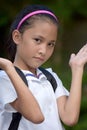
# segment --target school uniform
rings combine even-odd
[[[61,81],[57,75],[51,70],[53,69],[48,69],[53,75],[55,78],[57,82],[57,87],[55,93],[49,81],[48,81],[46,76],[38,69],[37,70],[37,78],[34,74],[29,71],[22,70],[24,73],[26,77],[28,82],[29,88],[37,100],[40,106],[42,112],[45,118],[45,119],[42,123],[38,124],[35,124],[28,120],[26,120],[22,115],[22,118],[19,125],[18,130],[64,130],[64,129],[61,123],[58,111],[56,100],[58,98],[61,96],[65,95],[68,96],[69,94],[69,93],[64,87]],[[13,86],[10,80],[7,75],[4,71],[1,71],[0,74],[0,130],[7,130],[7,129],[9,126],[12,119],[12,112],[16,112],[16,110],[12,108],[9,104],[10,103],[17,99],[17,94],[14,87]]]

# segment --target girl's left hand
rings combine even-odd
[[[71,59],[70,57],[69,65],[72,67],[70,68],[75,67],[79,67],[83,68],[84,66],[87,62],[87,44],[85,44],[79,51],[77,54],[71,54]]]

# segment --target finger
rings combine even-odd
[[[73,52],[71,55],[71,58],[75,57],[75,54]]]
[[[87,43],[78,51],[80,52],[83,53],[81,52],[87,51]]]

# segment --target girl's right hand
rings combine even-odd
[[[9,60],[4,58],[0,58],[0,68],[6,71],[12,66],[13,66],[12,62]]]

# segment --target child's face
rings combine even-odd
[[[23,34],[21,34],[19,42],[17,46],[17,51],[16,55],[17,57],[15,61],[15,63],[21,67],[23,69],[27,69],[31,71],[32,71],[32,69],[38,68],[40,66],[49,59],[53,52],[54,48],[57,38],[57,26],[51,22],[49,21],[44,21],[38,20],[37,22],[36,20],[36,24],[35,22],[32,27],[26,30],[25,30]]]

